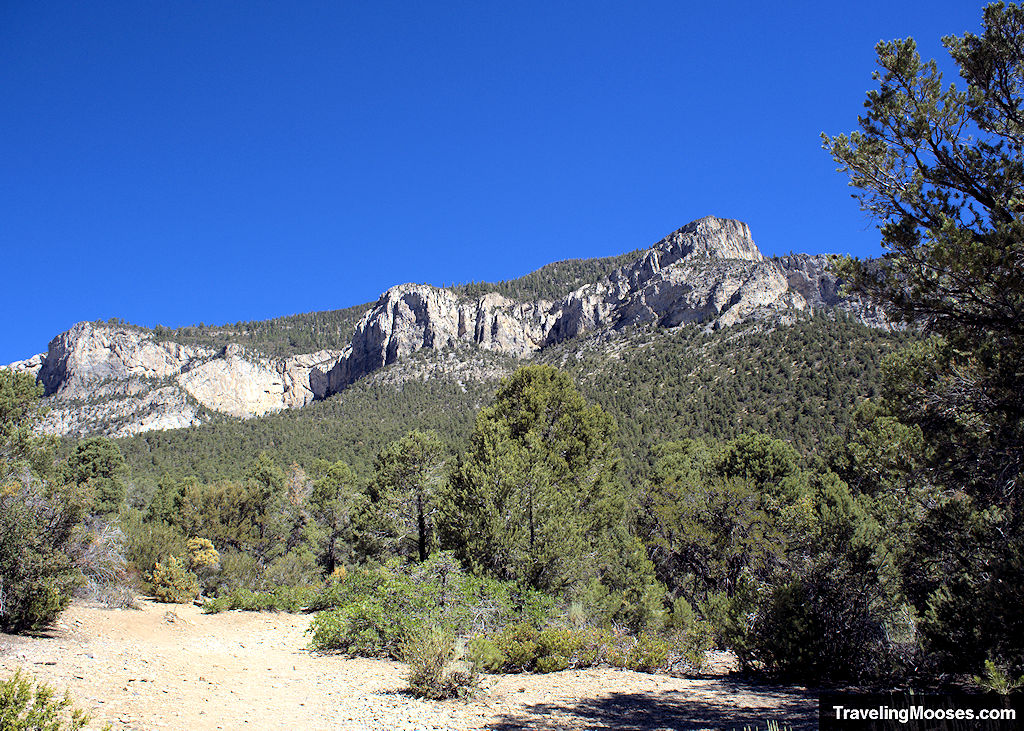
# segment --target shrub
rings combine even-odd
[[[122,513],[121,526],[125,536],[125,556],[128,562],[129,571],[142,577],[140,589],[145,593],[152,594],[153,589],[148,579],[158,563],[164,556],[175,555],[184,555],[188,552],[185,538],[177,528],[162,521],[143,522],[142,513],[134,510]]]
[[[643,672],[651,672],[663,667],[668,659],[671,648],[669,644],[662,640],[647,633],[641,633],[634,643],[625,654],[624,666],[631,670]]]
[[[469,653],[473,663],[490,672],[553,672],[570,668],[585,668],[607,663],[613,666],[648,672],[664,667],[668,661],[673,647],[667,642],[645,632],[635,639],[628,635],[605,629],[588,628],[578,629],[556,626],[539,629],[524,622],[508,626],[498,632],[473,638],[469,644]]]
[[[11,678],[0,682],[0,728],[4,731],[75,731],[85,728],[90,719],[83,711],[74,707],[68,692],[60,700],[56,700],[54,689],[42,683],[38,683],[18,669]],[[104,729],[111,729],[108,724]]]
[[[72,550],[75,562],[82,574],[84,582],[82,590],[86,597],[105,603],[110,608],[132,608],[135,603],[135,578],[130,571],[126,559],[125,535],[119,527],[111,524],[94,523],[81,527],[76,533],[76,541]]]
[[[477,684],[477,676],[475,668],[471,663],[467,668],[451,668],[455,654],[453,636],[444,630],[434,627],[428,627],[418,634],[408,637],[402,646],[402,658],[410,666],[407,678],[410,690],[414,696],[437,700],[459,697],[466,697]]]
[[[314,618],[309,631],[312,635],[311,648],[317,650],[339,650],[350,655],[373,656],[386,655],[400,660],[402,643],[408,638],[420,632],[434,617],[426,610],[410,613],[404,611],[401,605],[367,597],[362,600],[350,602],[339,608],[318,613]]]
[[[673,601],[672,610],[667,623],[670,628],[684,633],[689,632],[697,620],[696,615],[691,605],[684,597],[680,596]]]
[[[714,647],[715,632],[713,626],[709,622],[701,620],[694,620],[686,631],[678,631],[672,638],[673,651],[686,665],[695,670],[700,670],[704,668],[707,662],[706,653]]]
[[[252,555],[237,551],[226,551],[220,554],[221,566],[220,571],[209,578],[206,583],[206,591],[213,594],[220,595],[230,592],[236,589],[246,589],[254,592],[263,590],[262,568],[258,560]]]
[[[255,592],[242,588],[237,588],[222,596],[207,600],[202,606],[202,612],[211,614],[229,610],[298,612],[306,609],[319,593],[317,587],[279,587],[270,592]]]
[[[186,545],[188,556],[189,569],[195,574],[200,575],[205,572],[214,572],[220,568],[220,555],[208,539],[195,537],[188,540]]]
[[[157,601],[171,603],[187,603],[199,596],[199,586],[196,576],[186,569],[183,560],[171,555],[165,563],[157,563],[150,580],[153,590],[153,596]]]
[[[73,489],[43,483],[27,472],[10,483],[0,485],[0,629],[7,632],[17,632],[42,628],[54,620],[67,605],[82,578],[70,557],[72,536],[82,513],[80,497]]]
[[[900,615],[891,608],[892,602],[872,601],[879,592],[878,587],[870,583],[870,577],[843,571],[810,573],[774,587],[764,594],[751,617],[751,623],[735,648],[745,666],[758,667],[772,674],[796,679],[833,682],[882,680],[903,674],[904,657],[896,652],[899,643],[903,643]],[[903,617],[913,620],[909,610]]]
[[[403,567],[396,562],[374,568],[354,571],[339,582],[330,581],[309,608],[320,611],[309,630],[312,635],[311,648],[319,650],[336,650],[359,655],[387,655],[399,659],[402,642],[424,631],[424,627],[436,627],[455,635],[466,635],[494,630],[511,622],[525,621],[529,624],[539,625],[553,614],[553,601],[537,592],[519,588],[513,584],[467,576],[448,552],[438,552],[424,563]]]
[[[322,576],[320,568],[316,564],[315,557],[308,551],[295,550],[271,560],[263,574],[263,582],[267,587],[288,586],[308,586],[320,582]]]
[[[595,578],[587,586],[581,597],[583,610],[589,617],[591,622],[600,626],[612,626],[625,628],[634,633],[645,631],[660,631],[666,624],[667,616],[663,606],[665,587],[655,582],[642,582],[622,590],[613,590]]]

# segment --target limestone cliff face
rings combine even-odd
[[[156,343],[152,336],[133,329],[82,322],[56,337],[50,342],[48,351],[43,358],[37,377],[46,389],[46,395],[74,392],[93,382],[110,379],[152,378],[161,379],[177,373],[193,358],[204,355],[174,343]]]
[[[340,358],[341,352],[325,351],[276,360],[247,355],[240,346],[230,345],[218,352],[207,348],[157,341],[151,332],[137,328],[82,322],[51,340],[47,353],[7,366],[35,376],[44,387],[50,407],[41,424],[44,431],[60,434],[83,434],[101,431],[113,436],[124,436],[148,430],[187,427],[202,423],[202,407],[232,416],[245,417],[302,406],[326,395],[326,371]]]
[[[546,346],[591,332],[615,330],[645,322],[666,328],[694,324],[711,330],[752,319],[785,320],[797,312],[831,307],[843,310],[874,326],[888,326],[880,312],[855,299],[844,298],[827,256],[794,255],[766,260],[756,246],[747,225],[737,221],[705,217],[665,237],[630,264],[614,271],[601,281],[585,285],[558,301],[515,301],[493,292],[474,299],[426,285],[404,284],[388,289],[360,321],[347,349],[269,359],[232,344],[218,350],[158,340],[150,330],[81,322],[52,340],[47,352],[8,366],[35,376],[44,386],[51,403],[43,428],[58,434],[102,432],[119,436],[148,430],[191,426],[203,422],[207,410],[237,417],[261,415],[286,408],[296,408],[341,391],[356,380],[425,348],[440,350],[466,345],[523,358]]]
[[[543,301],[527,303],[515,302],[493,292],[474,300],[462,299],[453,292],[424,285],[405,284],[389,289],[358,324],[351,345],[327,376],[328,393],[337,392],[361,377],[423,348],[443,349],[461,341],[473,343],[482,348],[523,357],[539,349],[544,343],[552,322],[548,311],[550,303]]]
[[[228,345],[218,357],[201,362],[177,377],[177,382],[191,395],[206,407],[219,412],[238,417],[261,415],[286,408],[300,407],[326,395],[326,381],[323,369],[329,368],[337,362],[340,353],[335,351],[322,351],[275,361],[247,356],[238,345]]]
[[[864,308],[858,303],[851,304],[840,296],[838,281],[829,269],[827,257],[801,255],[767,260],[756,247],[745,223],[706,216],[665,237],[631,264],[613,272],[603,281],[581,287],[559,301],[516,302],[492,293],[474,300],[460,299],[455,293],[424,285],[404,284],[388,290],[358,324],[351,345],[328,375],[328,391],[334,394],[361,377],[422,348],[443,348],[460,341],[524,358],[542,347],[590,332],[645,323],[666,327],[694,324],[713,329],[755,318],[781,317],[782,313],[840,306],[858,314]]]

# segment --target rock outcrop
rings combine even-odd
[[[423,285],[405,284],[390,288],[358,324],[350,346],[328,375],[327,385],[330,393],[338,392],[359,378],[423,348],[443,349],[459,342],[472,343],[482,348],[524,357],[542,347],[551,328],[550,303],[545,301],[526,303],[515,302],[493,292],[474,300],[466,300],[451,291]]]
[[[261,415],[286,408],[296,408],[341,391],[356,380],[425,348],[440,350],[463,344],[523,358],[546,346],[588,333],[648,323],[663,327],[691,324],[714,330],[752,319],[785,319],[800,311],[830,308],[843,310],[874,326],[887,326],[881,313],[856,299],[843,297],[827,256],[797,255],[766,259],[757,248],[745,223],[706,216],[665,237],[631,263],[556,300],[514,301],[494,292],[470,299],[451,290],[407,283],[389,289],[361,319],[347,348],[270,360],[232,343],[219,350],[159,340],[150,330],[82,322],[53,339],[47,352],[8,366],[35,376],[44,386],[52,405],[43,428],[61,434],[100,431],[115,435],[195,425],[204,419],[204,409],[237,417]]]
[[[44,386],[49,408],[42,421],[43,431],[60,434],[83,434],[101,431],[113,436],[125,436],[149,430],[186,427],[201,424],[203,408],[237,417],[261,415],[286,408],[300,407],[328,394],[326,373],[342,355],[336,351],[324,351],[275,360],[247,354],[241,346],[231,344],[219,351],[208,348],[157,340],[152,332],[141,328],[83,322],[52,339],[47,352],[7,367],[33,375]]]
[[[341,353],[334,351],[322,351],[275,361],[247,356],[239,345],[229,345],[215,358],[204,361],[177,376],[177,381],[187,392],[205,406],[215,411],[238,417],[261,415],[286,408],[298,408],[327,395],[325,371],[337,362]]]
[[[359,323],[350,347],[328,375],[328,389],[332,394],[372,372],[422,348],[444,348],[460,341],[522,357],[551,344],[590,332],[650,322],[667,328],[693,323],[710,329],[733,325],[749,319],[779,317],[788,312],[841,307],[878,325],[876,314],[857,300],[844,300],[826,256],[797,255],[767,260],[756,247],[746,223],[707,216],[686,226],[658,242],[634,262],[611,273],[605,280],[581,287],[558,301],[515,302],[495,293],[467,301],[452,292],[424,285],[404,284],[389,289]]]

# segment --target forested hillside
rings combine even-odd
[[[600,258],[563,260],[546,265],[519,278],[497,282],[474,282],[454,286],[451,290],[469,297],[476,297],[493,291],[511,299],[522,300],[541,299],[556,300],[586,284],[598,282],[616,269],[628,265],[637,259],[646,250],[638,249],[624,254]]]
[[[665,440],[703,436],[726,439],[753,429],[790,440],[805,452],[845,425],[852,402],[876,392],[880,359],[909,336],[870,329],[844,318],[819,315],[771,330],[752,324],[708,334],[696,328],[630,330],[561,344],[543,352],[537,359],[568,371],[589,400],[600,404],[615,417],[627,475],[637,476],[648,461],[651,446]],[[511,357],[474,350],[461,356],[479,361],[472,377],[433,367],[443,355],[424,350],[408,362],[394,364],[333,397],[302,409],[244,421],[224,418],[195,429],[151,432],[118,441],[141,492],[149,493],[163,472],[207,480],[241,476],[254,455],[264,451],[280,462],[310,466],[315,459],[343,460],[366,475],[379,449],[410,429],[434,429],[451,444],[462,442],[471,428],[476,410],[492,396],[501,376],[511,373],[518,363]]]
[[[159,340],[168,340],[187,345],[195,345],[219,348],[231,343],[237,343],[269,356],[282,357],[328,349],[339,350],[348,345],[358,320],[372,305],[368,303],[336,310],[322,311],[285,316],[262,321],[250,321],[218,326],[209,326],[202,324],[173,329],[157,325],[154,331]]]
[[[810,453],[847,424],[850,405],[879,391],[879,361],[913,335],[873,330],[842,316],[817,315],[800,319],[796,324],[769,329],[754,323],[709,334],[694,328],[650,329],[603,341],[599,337],[580,343],[567,343],[544,354],[541,359],[571,373],[585,395],[615,415],[627,474],[636,474],[649,457],[651,446],[663,441],[690,438],[728,439],[753,430],[791,441],[801,452]]]

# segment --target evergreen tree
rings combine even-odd
[[[602,574],[615,560],[610,547],[614,525],[626,516],[628,504],[616,475],[618,460],[613,446],[614,426],[611,417],[598,406],[588,406],[567,375],[549,366],[538,365],[521,368],[499,388],[492,405],[479,411],[469,450],[456,464],[443,504],[444,541],[472,570],[501,579],[517,580],[541,590],[557,592],[578,588],[585,580]]]
[[[1024,76],[1024,7],[994,3],[984,9],[982,34],[943,39],[967,86],[946,86],[934,61],[922,62],[912,38],[877,45],[879,89],[869,92],[859,131],[825,140],[825,146],[848,174],[863,207],[878,218],[887,254],[878,265],[851,261],[845,266],[854,288],[934,337],[911,348],[889,364],[885,391],[887,413],[908,427],[921,429],[922,449],[910,459],[923,465],[919,508],[899,527],[912,533],[904,548],[905,575],[931,652],[946,670],[980,671],[986,656],[1024,670],[1024,493],[1021,489],[1024,452],[1024,117],[1022,111]],[[861,485],[873,479],[858,468]]]
[[[642,499],[645,534],[659,577],[669,589],[695,606],[706,607],[719,596],[728,600],[743,592],[747,585],[764,583],[774,578],[776,568],[783,562],[808,507],[807,476],[798,464],[796,452],[785,442],[750,433],[722,445],[692,439],[660,445],[652,479]]]
[[[437,509],[437,494],[442,480],[445,449],[436,433],[413,430],[381,451],[375,463],[375,474],[371,496],[378,515],[384,523],[396,550],[404,554],[410,544],[419,561],[426,560],[435,541],[435,520]]]
[[[366,495],[360,488],[356,475],[346,463],[339,461],[319,465],[320,476],[314,480],[309,499],[310,511],[319,529],[317,557],[328,575],[352,557],[353,546],[356,541],[356,522],[367,501]]]
[[[276,538],[281,537],[282,530],[276,525],[286,499],[286,475],[276,462],[265,452],[261,452],[246,472],[245,487],[246,494],[245,503],[250,506],[249,513],[257,528],[261,552],[265,554],[269,551]]]
[[[63,466],[63,478],[66,482],[84,486],[91,495],[91,513],[109,516],[118,512],[126,500],[128,467],[116,443],[105,437],[99,436],[88,438],[78,443]]]

